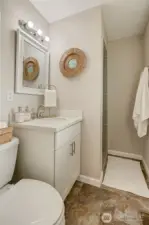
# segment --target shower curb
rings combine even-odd
[[[108,150],[108,154],[110,155],[122,157],[136,160],[142,161],[143,159],[142,155],[130,153],[127,153],[114,150]]]
[[[146,162],[145,163],[145,159],[143,157],[142,161],[146,174],[149,179],[149,168]]]

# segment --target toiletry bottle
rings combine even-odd
[[[37,118],[37,113],[36,113],[34,108],[32,108],[31,113],[31,119],[33,120]]]
[[[15,113],[15,121],[16,123],[20,123],[24,122],[24,113],[22,107],[18,107],[18,112]]]
[[[27,121],[31,120],[31,111],[30,113],[29,108],[30,107],[26,106],[24,114],[24,120]]]

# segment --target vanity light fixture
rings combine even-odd
[[[26,23],[26,27],[33,29],[34,25],[35,24],[31,21],[29,21]]]
[[[47,36],[45,36],[45,41],[49,42],[50,40],[51,39]]]
[[[19,23],[20,27],[29,31],[33,30],[34,24],[32,21],[28,21],[27,24],[25,21],[21,20],[19,20]]]
[[[42,30],[38,29],[37,32],[38,35],[41,36],[42,36],[42,32],[43,34]]]
[[[50,40],[51,39],[47,36],[44,36],[43,33],[41,29],[35,29],[34,24],[32,21],[25,22],[24,20],[19,20],[19,26],[24,30],[35,38],[39,40],[38,41],[42,42],[43,43],[44,41],[49,42]]]

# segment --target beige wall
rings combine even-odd
[[[145,32],[144,39],[144,64],[145,66],[149,66],[149,24],[148,24]],[[149,132],[145,139],[145,145],[143,153],[144,160],[145,160],[149,168]]]
[[[57,86],[58,93],[59,99],[59,107],[62,109],[79,109],[83,110],[84,114],[84,119],[82,129],[82,150],[81,173],[84,175],[96,178],[100,178],[101,170],[101,159],[102,145],[101,140],[102,128],[102,94],[103,56],[102,25],[101,12],[99,7],[94,9],[90,10],[66,19],[54,23],[50,26],[51,48],[51,76],[50,74],[51,83]],[[82,49],[85,53],[87,57],[87,64],[86,68],[83,73],[79,76],[74,78],[69,79],[64,77],[60,72],[59,67],[59,62],[62,55],[65,51],[72,47],[76,47]]]
[[[145,31],[144,40],[144,64],[147,66],[149,66],[149,22],[148,24]]]
[[[143,139],[139,139],[133,124],[132,115],[135,98],[137,88],[140,76],[141,71],[143,67],[143,43],[139,37],[131,37],[129,38],[115,41],[108,44],[108,137],[108,141],[109,149],[125,152],[138,154],[142,154],[143,150]]]
[[[45,34],[48,34],[49,30],[49,25],[41,16],[35,9],[29,1],[25,0],[9,0],[5,1],[3,0],[3,6],[1,7],[2,17],[2,47],[1,51],[2,56],[1,81],[1,99],[0,104],[1,118],[7,120],[8,116],[9,113],[12,108],[17,108],[17,106],[25,106],[27,105],[32,108],[37,108],[37,107],[42,101],[42,97],[28,95],[16,94],[14,96],[14,101],[12,102],[8,102],[7,99],[7,91],[15,90],[14,89],[15,66],[15,31],[18,27],[18,19],[22,19],[26,21],[28,20],[32,20],[35,24],[38,27],[42,29]]]
[[[1,55],[2,57],[1,46],[2,46],[1,43],[1,13],[2,5],[2,1],[0,0],[0,119],[1,117],[1,98],[2,94],[1,91],[2,87],[1,80],[2,77],[1,72],[1,57],[2,59]]]

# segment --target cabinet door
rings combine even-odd
[[[77,135],[75,139],[73,141],[73,157],[71,157],[70,163],[70,167],[71,175],[70,173],[72,184],[73,185],[76,180],[77,180],[79,175],[80,175],[80,135],[81,134]]]
[[[58,191],[64,200],[70,191],[73,185],[71,176],[72,172],[72,159],[73,157],[71,144],[66,144],[66,145],[60,148],[59,150],[55,151],[55,187]]]
[[[69,193],[73,185],[77,179],[80,174],[80,135],[78,135],[75,139],[68,144],[65,145],[59,149],[55,151],[55,187],[58,191],[64,200]]]
[[[63,199],[66,192],[67,192],[69,180],[69,164],[68,166],[69,158],[70,147],[67,143],[67,145],[65,145],[56,151],[55,152],[55,187],[58,191],[62,197]]]

